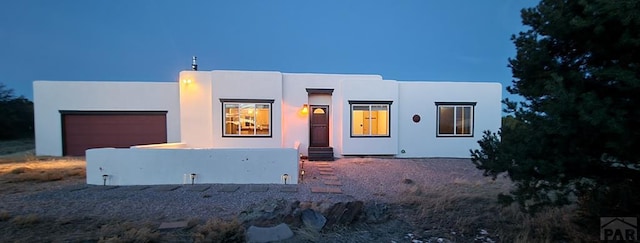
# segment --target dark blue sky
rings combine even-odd
[[[32,98],[32,80],[83,80],[176,81],[180,70],[189,69],[192,54],[198,56],[200,70],[226,69],[237,70],[269,70],[296,73],[342,73],[381,74],[384,78],[397,80],[490,81],[502,82],[505,87],[511,83],[511,73],[506,59],[514,56],[516,51],[509,37],[523,29],[520,18],[520,9],[534,6],[538,1],[499,0],[483,1],[471,0],[411,1],[347,1],[339,0],[317,1],[189,1],[139,0],[89,1],[56,1],[2,0],[0,4],[0,82],[15,90],[16,94]]]

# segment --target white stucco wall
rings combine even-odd
[[[341,134],[342,144],[342,154],[347,155],[395,155],[398,150],[398,121],[397,123],[398,114],[397,109],[399,105],[398,98],[398,85],[396,81],[388,80],[350,80],[352,81],[342,83],[342,104],[341,104],[343,116],[341,121],[343,125]],[[351,110],[349,101],[391,101],[389,108],[389,120],[390,137],[351,137]]]
[[[501,100],[502,88],[499,83],[459,82],[399,82],[399,105],[397,105],[399,130],[398,137],[399,139],[397,157],[455,157],[466,158],[470,157],[469,149],[478,147],[477,141],[482,137],[482,131],[487,130],[497,132],[501,125]],[[474,111],[474,122],[473,137],[436,137],[437,116],[435,102],[477,102]],[[412,117],[416,114],[422,118],[419,123],[412,122]]]
[[[282,74],[279,72],[259,72],[255,71],[251,72],[235,71],[212,71],[212,98],[213,124],[213,132],[214,146],[217,148],[278,148],[285,147],[292,148],[293,146],[284,146],[282,143],[282,80]],[[224,112],[220,99],[249,99],[274,100],[271,107],[272,111],[271,124],[271,137],[223,137]]]
[[[272,148],[268,149],[127,149],[102,148],[86,150],[87,164],[86,170],[87,176],[87,184],[103,185],[103,175],[108,175],[107,185],[140,185],[183,184],[187,174],[186,183],[190,183],[189,174],[196,173],[195,184],[210,183],[258,184],[283,184],[282,175],[289,174],[288,184],[297,184],[298,178],[298,155],[295,149]]]
[[[344,115],[343,110],[343,92],[341,88],[341,83],[357,80],[382,80],[382,76],[376,75],[344,74],[299,74],[283,73],[283,108],[282,112],[283,122],[283,143],[286,147],[297,143],[301,144],[299,149],[302,154],[307,155],[309,144],[309,115],[300,113],[303,104],[313,104],[313,97],[310,101],[306,88],[317,89],[334,89],[331,99],[331,103],[329,109],[329,123],[330,129],[329,140],[329,146],[334,147],[334,157],[342,157],[343,139],[342,141]],[[321,101],[324,105],[326,97]]]
[[[212,109],[212,89],[211,72],[191,71],[180,72],[179,83],[180,118],[181,142],[185,143],[187,147],[202,148],[208,148],[213,147],[213,133],[214,125]]]
[[[34,95],[35,133],[36,155],[62,156],[62,151],[61,110],[70,111],[167,111],[167,142],[180,142],[180,111],[178,95],[178,86],[176,82],[91,82],[69,81],[35,81],[33,85]]]

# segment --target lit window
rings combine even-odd
[[[351,137],[390,137],[390,106],[393,101],[349,101],[351,108]]]
[[[436,102],[437,110],[437,136],[462,136],[473,137],[474,108],[476,103],[460,103],[440,102]]]
[[[271,120],[272,115],[271,108],[273,100],[252,100],[230,99],[221,99],[224,115],[223,136],[271,136]]]

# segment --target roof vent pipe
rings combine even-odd
[[[197,58],[198,57],[194,56],[192,58],[192,63],[191,67],[193,71],[197,71],[198,67],[198,66],[196,62]]]

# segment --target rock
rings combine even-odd
[[[317,212],[312,209],[306,209],[301,212],[301,217],[303,224],[309,228],[318,232],[324,227],[327,220],[323,215]]]
[[[346,202],[348,203],[341,202],[334,204],[326,213],[327,217],[327,221],[326,226],[340,225],[349,225],[353,223],[358,220],[358,219],[362,213],[364,205],[363,201],[355,201],[351,202]]]
[[[380,203],[374,202],[372,203],[367,203],[365,206],[365,222],[368,223],[382,223],[387,221],[390,219],[389,206],[384,203]]]
[[[285,240],[290,238],[294,235],[292,231],[287,224],[282,223],[278,225],[273,227],[262,227],[250,226],[245,234],[247,242],[253,242],[257,243],[262,242],[269,242]]]

